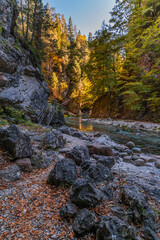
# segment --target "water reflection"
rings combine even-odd
[[[80,116],[78,117],[71,117],[66,119],[68,120],[66,120],[68,125],[81,131],[86,132],[93,132],[93,124],[89,123],[85,124],[86,123],[82,122],[82,117]]]
[[[128,130],[124,130],[121,128],[116,127],[112,126],[109,126],[101,124],[93,124],[87,121],[83,122],[82,119],[83,117],[79,116],[81,117],[70,117],[66,118],[67,125],[69,126],[85,132],[101,132],[107,134],[113,140],[118,143],[122,143],[126,144],[129,141],[134,141],[137,146],[141,147],[144,152],[154,153],[156,154],[160,154],[160,136],[157,134],[153,133],[139,132],[135,132]]]

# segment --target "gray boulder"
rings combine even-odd
[[[159,240],[159,238],[157,234],[149,227],[147,226],[143,226],[142,229],[143,234],[146,240]]]
[[[107,181],[108,182],[113,180],[113,175],[109,169],[109,168],[106,167],[100,163],[95,163],[97,164],[91,164],[89,167],[89,168],[82,172],[83,177],[89,179],[93,180],[95,183],[99,183],[105,181]],[[83,163],[82,165],[82,171],[83,169]]]
[[[84,209],[80,211],[76,216],[73,222],[73,229],[75,233],[77,236],[81,236],[92,231],[94,226],[95,219],[95,215],[91,212],[86,209]]]
[[[141,149],[137,147],[136,147],[131,150],[135,153],[141,153]]]
[[[94,154],[91,156],[95,159],[100,163],[106,167],[108,167],[110,169],[114,166],[115,162],[115,158],[113,157],[106,156],[102,156]]]
[[[77,177],[77,172],[76,165],[73,160],[69,159],[65,158],[67,159],[63,159],[57,162],[54,168],[49,174],[47,181],[47,183],[53,185],[66,184],[70,184],[75,180],[76,180],[78,176]]]
[[[50,131],[45,134],[43,141],[43,143],[46,148],[50,148],[54,149],[59,148],[63,148],[65,143],[65,141],[64,141],[62,133],[60,131],[54,130],[56,131]]]
[[[83,162],[90,159],[89,151],[87,147],[85,146],[75,146],[72,150],[66,153],[66,157],[73,159],[77,165],[81,165],[82,163]]]
[[[113,199],[113,191],[112,184],[108,184],[110,185],[102,186],[98,189],[100,190],[102,194],[104,199],[108,201],[112,201]]]
[[[123,221],[116,217],[107,216],[103,216],[97,221],[96,226],[96,230],[97,228],[96,235],[96,240],[110,240],[114,239],[121,240],[136,240],[136,233],[134,228]]]
[[[138,159],[136,160],[132,163],[136,166],[141,167],[139,166],[144,166],[145,165],[145,161],[142,159]]]
[[[160,159],[156,160],[155,164],[156,168],[160,169]]]
[[[58,130],[65,134],[70,135],[71,135],[71,132],[69,127],[65,125],[64,125],[60,127],[59,126]]]
[[[20,166],[18,167],[22,170],[20,171],[27,172],[31,172],[32,170],[31,160],[27,158],[23,158],[21,159],[17,159],[15,162],[17,166]]]
[[[0,130],[0,138],[1,140],[0,145],[4,148],[15,158],[25,158],[30,157],[33,151],[30,143],[30,139],[28,135],[21,133],[19,129],[16,125],[12,125],[6,129],[4,129]]]
[[[97,205],[101,200],[102,199],[102,195],[99,190],[97,190],[95,185],[91,182],[84,179],[79,179],[75,181],[74,180],[72,187],[71,185],[70,194],[70,198],[72,202],[73,202],[80,207],[88,207],[93,206],[93,207]]]
[[[157,215],[156,214],[151,208],[150,205],[145,211],[144,213],[142,227],[144,228],[148,227],[154,231],[157,231],[158,227]]]
[[[60,215],[63,219],[64,218],[74,217],[77,212],[77,209],[75,204],[71,203],[67,203],[64,208],[63,206],[60,211]]]
[[[122,193],[121,198],[123,204],[127,205],[128,206],[132,212],[132,219],[133,223],[137,224],[141,223],[143,218],[144,218],[145,211],[148,207],[148,200],[147,196],[139,191],[138,187],[134,186],[125,186],[121,188]]]
[[[130,149],[132,149],[136,147],[134,143],[130,141],[131,142],[129,142],[125,145]]]
[[[8,182],[11,182],[21,179],[21,175],[20,168],[15,164],[13,165],[12,165],[8,167],[4,170],[0,170],[0,179],[4,180]]]

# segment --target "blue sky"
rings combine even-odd
[[[50,6],[51,7],[55,7],[57,12],[64,15],[68,23],[69,16],[70,17],[71,15],[73,22],[73,23],[77,25],[78,30],[81,30],[81,33],[86,35],[87,37],[89,32],[95,33],[95,31],[101,28],[102,21],[105,20],[107,24],[110,17],[109,13],[112,9],[114,5],[115,1],[116,0],[47,0],[43,0],[43,1],[45,5],[48,1]]]

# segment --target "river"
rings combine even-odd
[[[133,141],[136,145],[136,146],[141,148],[143,152],[149,153],[156,154],[160,155],[160,134],[152,132],[138,131],[128,130],[130,129],[125,130],[119,127],[116,127],[103,124],[99,124],[91,123],[87,121],[83,121],[83,118],[79,117],[75,117],[71,116],[73,117],[68,117],[66,118],[66,122],[69,127],[72,127],[84,132],[99,132],[107,134],[111,139],[118,143],[125,144],[129,141]]]

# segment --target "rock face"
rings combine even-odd
[[[26,114],[30,116],[32,120],[47,125],[51,124],[54,125],[60,125],[64,124],[64,119],[63,115],[61,111],[57,111],[55,105],[51,106],[48,104],[49,90],[47,84],[44,79],[39,69],[36,65],[33,59],[34,57],[29,50],[25,49],[19,41],[17,48],[17,43],[18,39],[15,38],[13,29],[14,29],[17,16],[17,10],[16,1],[8,0],[2,0],[0,4],[0,26],[2,26],[2,34],[0,34],[0,105],[3,106],[7,105],[15,108],[24,110]]]
[[[1,140],[0,145],[6,149],[14,158],[25,158],[30,157],[33,151],[30,143],[30,139],[28,135],[21,133],[17,126],[13,125],[12,125],[6,129],[4,129],[0,130],[0,138]]]
[[[4,180],[8,182],[16,181],[17,180],[21,179],[21,175],[20,168],[15,164],[10,166],[4,170],[0,170],[0,179]]]

